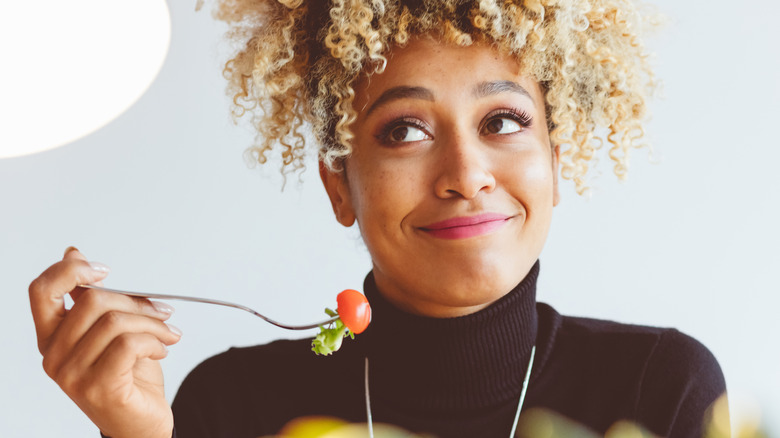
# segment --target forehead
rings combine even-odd
[[[364,109],[386,90],[400,86],[425,88],[436,94],[446,94],[455,98],[464,97],[468,94],[474,95],[480,84],[502,81],[516,83],[529,92],[530,98],[536,103],[542,102],[541,90],[537,81],[533,78],[522,73],[521,64],[518,60],[484,43],[475,43],[469,46],[459,46],[439,41],[429,37],[418,37],[401,47],[396,46],[387,55],[387,65],[385,71],[361,77],[356,84],[355,109]]]

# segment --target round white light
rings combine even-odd
[[[0,70],[0,158],[19,156],[46,150],[72,142],[104,126],[131,106],[147,90],[162,66],[169,47],[171,30],[169,9],[164,0],[107,1],[103,0],[46,0],[5,2],[0,8],[0,55],[3,60]]]

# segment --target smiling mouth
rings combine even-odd
[[[501,214],[489,213],[480,215],[467,217],[458,217],[434,223],[420,228],[423,231],[434,237],[451,240],[456,239],[464,239],[484,235],[496,230],[504,225],[512,217]]]

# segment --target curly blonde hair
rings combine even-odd
[[[252,162],[266,163],[269,151],[280,151],[283,174],[303,169],[306,155],[304,125],[310,124],[319,147],[319,159],[334,171],[351,151],[351,125],[358,116],[352,105],[355,94],[353,85],[362,74],[382,73],[387,63],[386,54],[395,46],[403,46],[413,35],[429,35],[448,43],[464,46],[483,41],[520,60],[524,74],[530,74],[542,85],[546,99],[548,124],[553,144],[568,145],[561,154],[561,177],[572,180],[581,195],[587,188],[586,175],[597,151],[606,140],[611,146],[607,154],[614,163],[614,173],[621,179],[626,178],[630,148],[639,147],[644,134],[643,123],[647,111],[646,100],[655,82],[639,37],[648,21],[629,0],[220,0],[214,15],[230,25],[229,37],[239,43],[237,53],[227,62],[223,73],[229,82],[228,92],[233,98],[233,115],[237,118],[249,113],[257,134],[254,144],[247,150]]]

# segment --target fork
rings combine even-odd
[[[93,285],[79,285],[79,287],[92,289],[134,297],[138,297],[154,299],[175,300],[212,304],[240,309],[250,313],[278,327],[290,330],[303,330],[315,328],[334,322],[339,318],[337,316],[322,322],[305,325],[289,325],[273,320],[246,306],[240,304],[219,300],[195,297],[163,294],[159,294],[127,291],[114,289]]]

